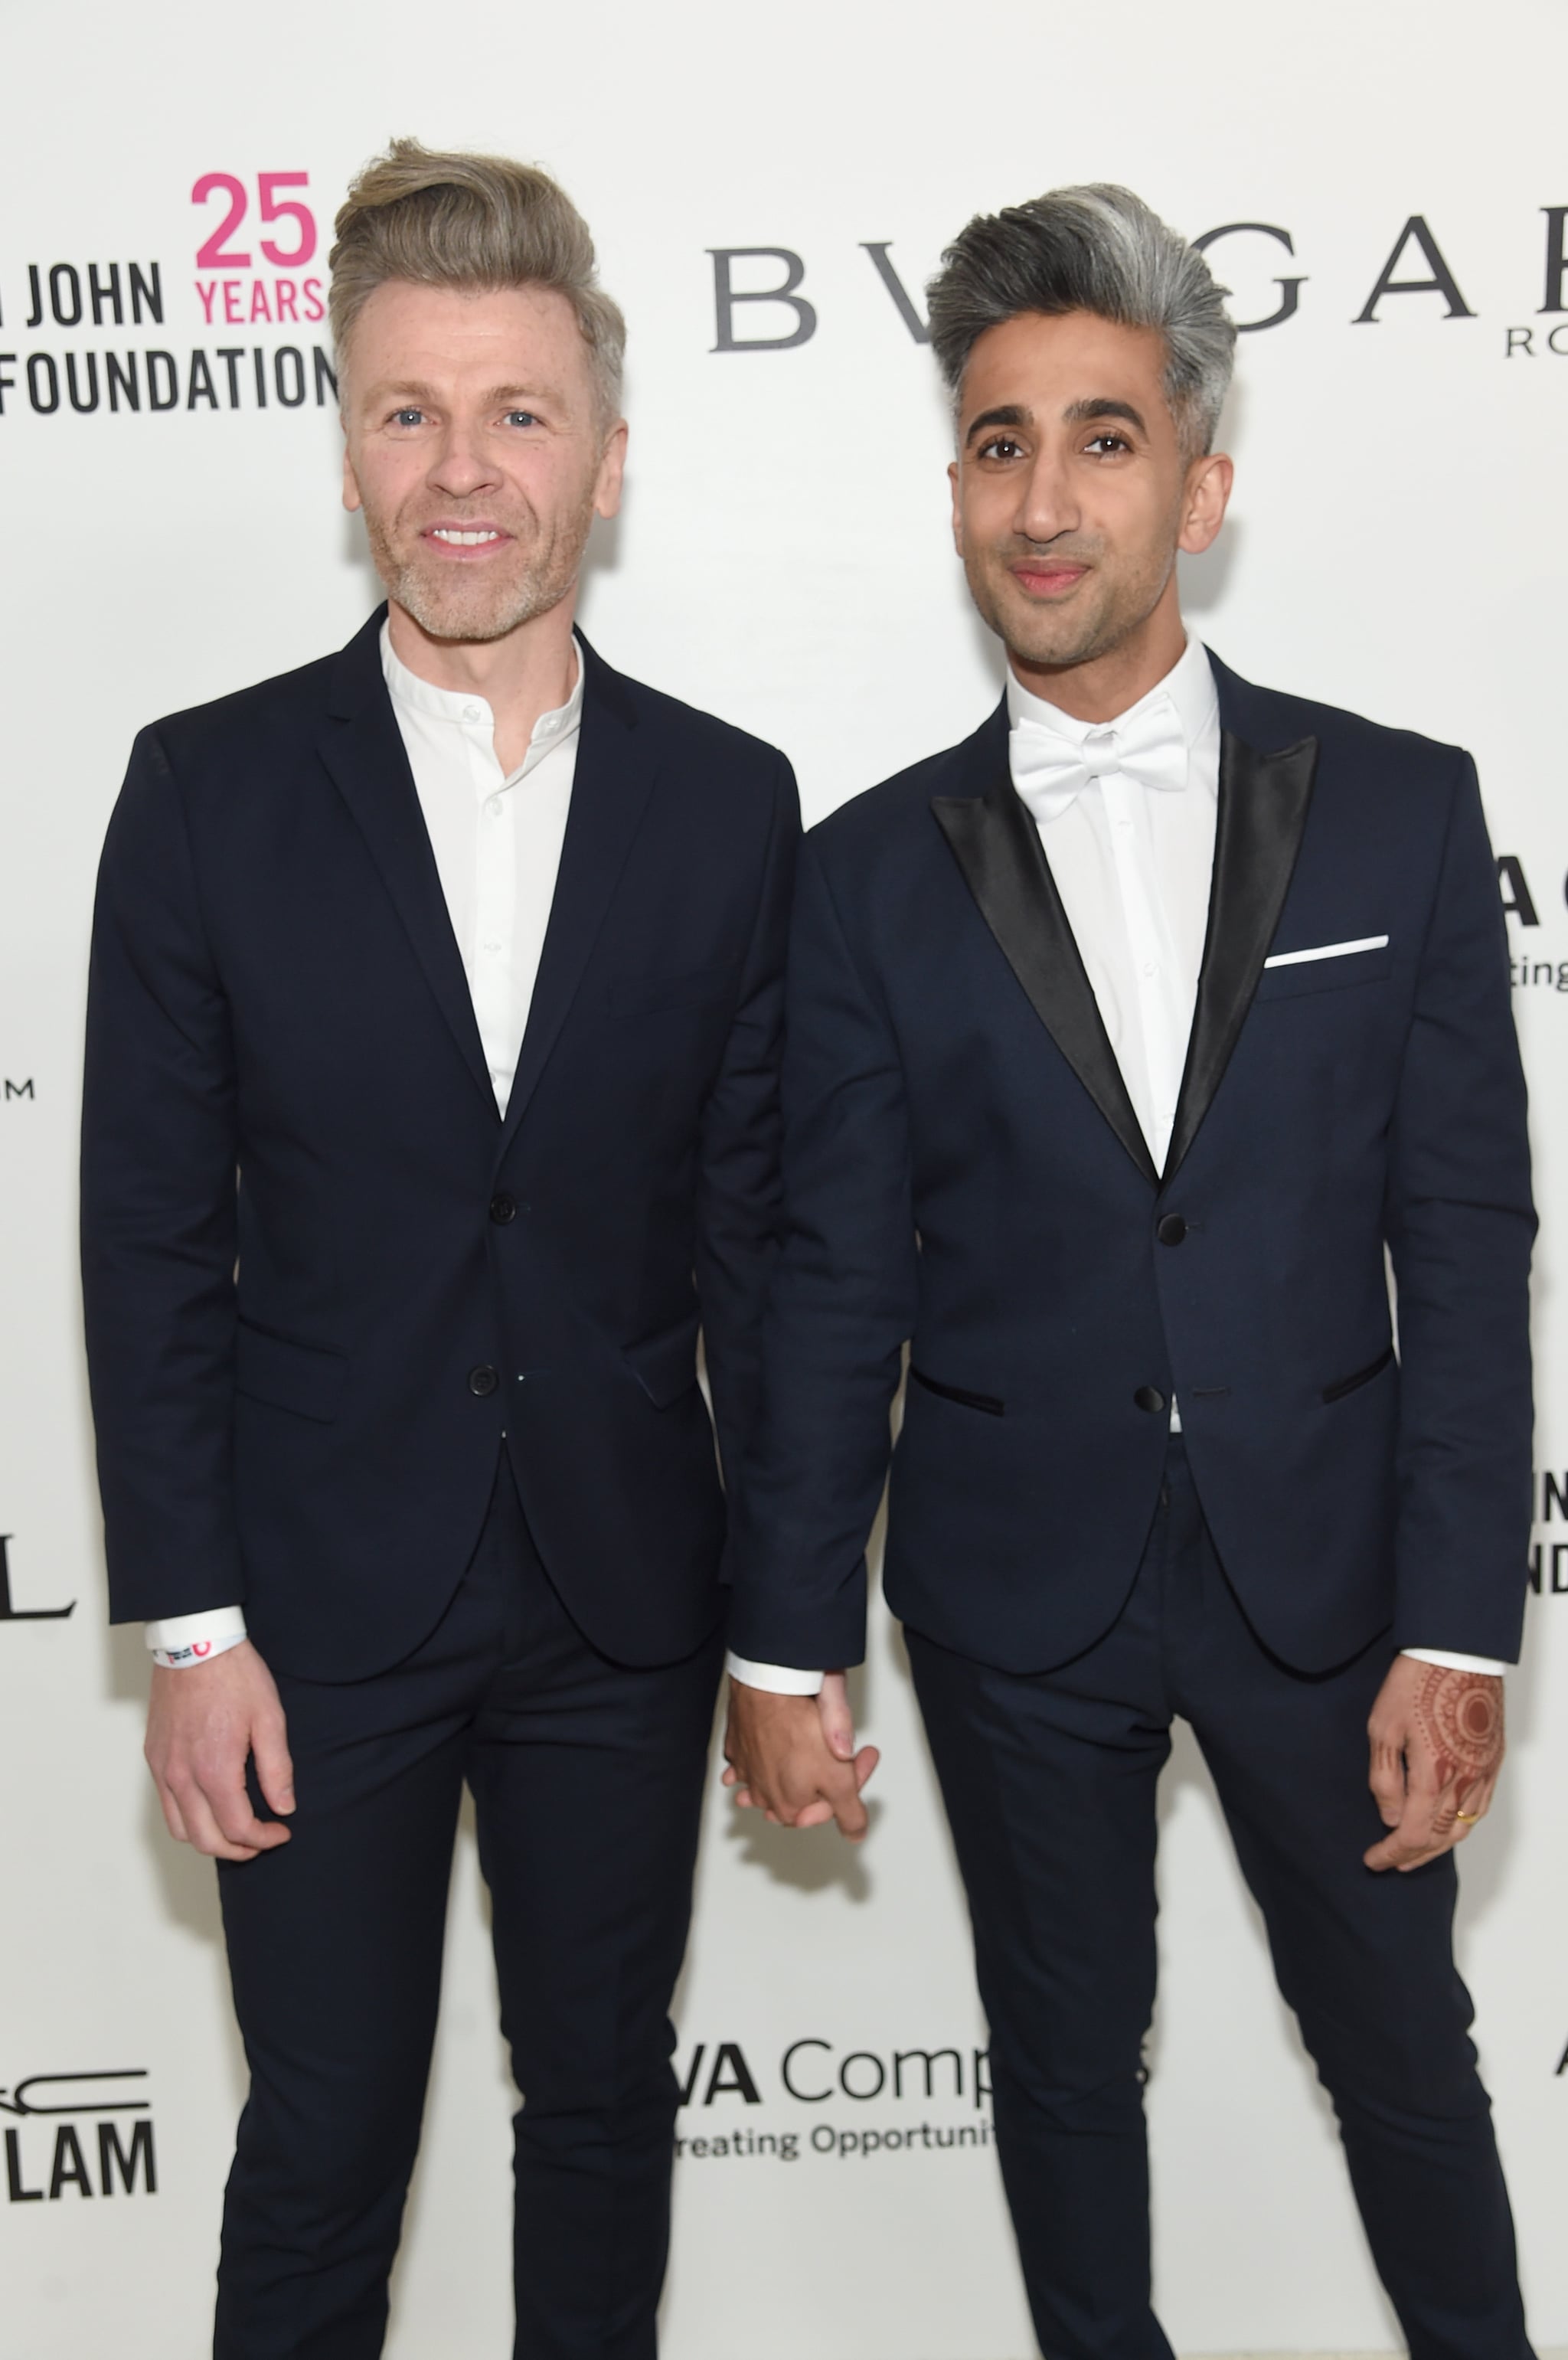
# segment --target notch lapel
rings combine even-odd
[[[495,1103],[467,981],[406,750],[382,674],[379,640],[384,606],[342,651],[333,672],[327,728],[318,742],[322,759],[363,836],[460,1052],[493,1112]]]
[[[1215,847],[1208,923],[1191,1039],[1164,1175],[1167,1185],[1181,1166],[1209,1109],[1236,1043],[1282,911],[1304,831],[1318,757],[1318,740],[1311,736],[1276,752],[1261,753],[1226,727],[1222,733]]]
[[[639,737],[637,712],[625,683],[589,649],[579,631],[586,663],[583,714],[560,869],[523,1041],[505,1120],[502,1149],[509,1145],[565,1020],[605,920],[659,771]]]
[[[1035,825],[1013,787],[1007,765],[1005,708],[973,744],[992,756],[993,783],[979,796],[932,798],[931,808],[984,919],[1042,1023],[1129,1155],[1152,1185],[1159,1183],[1155,1169]]]

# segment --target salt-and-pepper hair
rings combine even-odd
[[[600,410],[606,426],[618,416],[626,327],[619,307],[598,287],[593,243],[586,223],[561,188],[543,171],[513,159],[474,153],[430,151],[412,138],[398,138],[358,173],[335,220],[336,240],[330,257],[329,319],[341,368],[346,360],[357,315],[376,287],[392,279],[482,292],[532,287],[555,290],[570,300],[587,349]]]
[[[942,268],[927,288],[932,345],[955,404],[972,348],[985,331],[1020,314],[1084,312],[1124,325],[1158,331],[1166,344],[1165,391],[1183,449],[1190,457],[1210,451],[1231,377],[1236,333],[1205,258],[1129,190],[1108,183],[1056,190],[1020,205],[973,219],[943,255]]]

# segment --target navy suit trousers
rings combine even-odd
[[[1175,1714],[1190,1721],[1209,1764],[1247,1880],[1267,1924],[1278,1981],[1336,2109],[1352,2180],[1376,2263],[1416,2360],[1529,2360],[1509,2208],[1469,2029],[1472,2010],[1451,1951],[1456,1879],[1452,1854],[1407,1874],[1368,1872],[1362,1854],[1384,1831],[1367,1786],[1367,1719],[1391,1657],[1384,1638],[1337,1670],[1311,1677],[1287,1668],[1260,1645],[1236,1603],[1210,1539],[1179,1437],[1172,1438],[1157,1514],[1131,1594],[1108,1634],[1062,1669],[1026,1676],[989,1668],[909,1632],[913,1673],[968,1892],[982,1995],[990,2019],[997,2146],[1039,2342],[1050,2360],[1170,2360],[1171,2348],[1151,2308],[1142,2051],[1155,2000],[1156,1788]]]
[[[576,1632],[539,1563],[504,1459],[485,1528],[462,1585],[434,1633],[398,1666],[352,1685],[280,1678],[299,1795],[289,1845],[219,1873],[234,1996],[252,2077],[226,2196],[215,2343],[216,2360],[374,2360],[383,2348],[391,2269],[418,2142],[436,2016],[449,1878],[463,1785],[474,1796],[482,1867],[491,1893],[503,2027],[525,2103],[516,2120],[516,2277],[518,2360],[651,2360],[667,2244],[676,2091],[668,2008],[683,1954],[720,1654],[717,1635],[681,1664],[627,1670],[602,1656]]]

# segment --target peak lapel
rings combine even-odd
[[[520,1054],[505,1118],[503,1150],[510,1142],[548,1061],[603,926],[659,772],[640,735],[636,709],[620,678],[589,650],[581,732],[560,869]]]
[[[318,748],[365,841],[460,1052],[492,1109],[495,1103],[465,975],[406,751],[381,672],[379,635],[384,607],[342,652],[333,676],[329,719]]]
[[[978,796],[933,798],[931,807],[983,917],[1040,1019],[1139,1170],[1154,1185],[1158,1177],[1034,824],[1013,787],[1007,769],[1006,729],[988,727],[973,744],[992,755],[993,783]]]
[[[1318,754],[1318,741],[1311,737],[1274,753],[1260,753],[1227,728],[1222,734],[1216,836],[1208,926],[1190,1044],[1164,1176],[1169,1184],[1189,1151],[1219,1087],[1250,1006],[1287,894],[1307,818]]]

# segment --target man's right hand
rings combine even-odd
[[[248,1639],[200,1665],[172,1668],[154,1666],[145,1753],[170,1834],[211,1857],[243,1863],[289,1841],[289,1829],[259,1819],[252,1808],[245,1782],[246,1763],[254,1755],[260,1792],[271,1810],[286,1816],[294,1810],[293,1775],[283,1709],[271,1673]]]
[[[750,1687],[732,1678],[724,1752],[730,1766],[724,1780],[735,1788],[737,1802],[763,1808],[770,1819],[797,1829],[835,1821],[849,1841],[862,1841],[869,1821],[860,1793],[880,1757],[877,1749],[866,1745],[856,1753],[842,1674],[828,1674],[822,1698],[779,1694]]]

